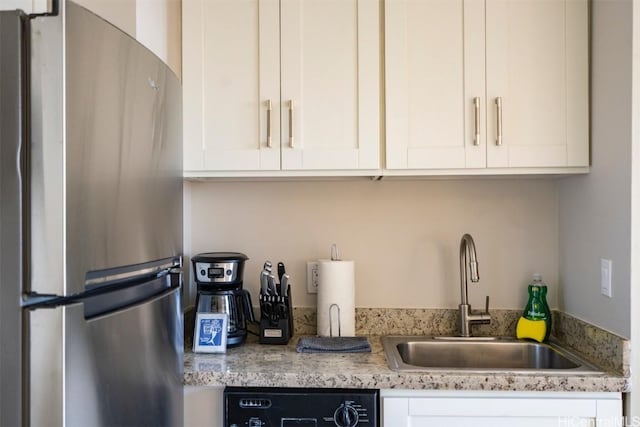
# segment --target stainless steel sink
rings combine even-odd
[[[599,372],[593,366],[554,344],[540,343],[509,338],[479,337],[467,337],[384,336],[382,342],[390,369],[405,371],[455,369],[481,371],[550,371],[556,373],[567,372]]]

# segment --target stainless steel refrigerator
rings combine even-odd
[[[129,36],[71,1],[61,1],[49,15],[27,16],[18,11],[0,13],[0,426],[176,426],[182,424],[183,341],[181,312],[182,194],[181,83],[163,62]]]

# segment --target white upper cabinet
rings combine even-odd
[[[183,0],[183,65],[184,169],[188,171],[217,170],[280,170],[279,136],[280,132],[279,99],[280,95],[279,0]]]
[[[266,171],[265,175],[287,175],[284,171],[310,171],[314,174],[376,170],[380,168],[380,44],[379,0],[183,0],[183,40],[185,176],[251,176]]]
[[[487,85],[486,104],[488,125],[487,167],[587,166],[589,162],[588,135],[588,13],[586,0],[491,0],[486,2],[486,47]],[[498,145],[495,140],[501,113],[502,145]],[[502,99],[501,111],[496,107],[495,99]]]
[[[480,146],[474,150],[467,150],[466,146],[473,143],[471,127],[472,111],[465,100],[472,100],[474,96],[483,96],[484,85],[483,22],[465,22],[467,16],[478,20],[479,13],[471,13],[467,10],[474,8],[482,10],[482,3],[459,0],[387,0],[385,20],[386,66],[386,139],[387,149],[386,168],[392,169],[452,168],[485,167],[484,137],[480,141]],[[476,32],[471,36],[469,31],[465,31],[465,26],[475,28]],[[475,69],[478,73],[467,71]]]
[[[2,0],[0,3],[0,10],[21,10],[27,14],[35,14],[50,13],[53,8],[53,0]]]
[[[498,172],[502,168],[556,172],[580,166],[583,172],[589,164],[588,129],[588,21],[587,0],[387,0],[385,4],[386,164],[388,170],[427,170],[488,169]]]
[[[379,78],[379,2],[375,0],[282,0],[281,44],[282,50],[282,106],[283,128],[282,168],[287,170],[310,169],[376,169],[380,167],[379,150],[380,83]]]

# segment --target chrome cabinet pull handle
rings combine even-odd
[[[473,144],[476,146],[480,145],[480,98],[476,96],[473,100],[474,108],[474,124],[475,128]]]
[[[289,142],[290,148],[294,148],[294,142],[293,123],[294,117],[293,112],[294,104],[293,100],[289,100]]]
[[[497,130],[496,145],[501,147],[502,143],[502,98],[498,96],[495,100],[496,105],[497,109]]]
[[[268,148],[272,148],[272,137],[271,122],[272,104],[271,99],[267,100],[267,146]]]

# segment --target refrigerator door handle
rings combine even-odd
[[[21,307],[26,309],[47,308],[54,308],[61,305],[61,301],[65,298],[58,295],[52,294],[43,294],[35,292],[30,292],[22,296],[24,297],[22,299]]]
[[[113,310],[119,306],[130,306],[150,298],[160,293],[164,290],[178,288],[183,284],[183,270],[179,267],[170,267],[158,272],[154,275],[142,279],[138,278],[135,283],[125,282],[94,288],[79,294],[68,296],[30,292],[23,295],[21,307],[28,310],[43,309],[50,309],[77,303],[84,302],[93,307],[97,306],[95,301],[99,301],[98,305],[105,306],[104,301],[111,301],[105,304]],[[88,309],[93,313],[96,309]],[[96,314],[87,316],[91,317]]]
[[[170,275],[172,288],[173,287],[178,287],[182,286],[183,282],[183,276],[184,272],[182,268],[180,267],[176,267],[174,268],[169,269],[168,274]]]
[[[182,259],[180,255],[172,258],[163,259],[142,264],[112,268],[87,272],[85,275],[85,289],[90,290],[96,289],[102,286],[109,286],[115,283],[120,283],[129,280],[133,280],[154,275],[172,274],[174,270],[182,268]]]
[[[150,278],[143,282],[138,282],[137,284],[127,285],[114,289],[109,292],[99,293],[94,296],[89,296],[81,299],[84,304],[84,315],[87,320],[101,316],[108,315],[126,309],[143,304],[165,295],[179,288],[181,283],[176,279],[175,275],[166,273],[156,277]]]

